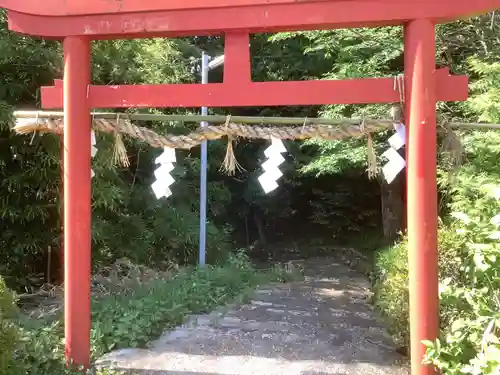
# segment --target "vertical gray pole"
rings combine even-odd
[[[199,253],[199,266],[205,266],[206,260],[206,227],[207,223],[206,219],[207,215],[207,141],[203,141],[201,145],[201,162],[200,185],[200,230]],[[209,57],[204,51],[202,54],[202,65],[201,70],[202,80],[202,84],[208,84],[209,61]],[[202,115],[207,115],[208,112],[207,107],[202,107],[201,112]],[[203,121],[201,124],[202,127],[208,126],[207,122]]]

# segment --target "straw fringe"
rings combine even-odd
[[[366,134],[367,138],[367,171],[369,179],[375,178],[378,174],[377,159],[373,143],[372,134],[366,129],[365,122],[364,118],[360,126],[361,131]]]
[[[131,165],[130,164],[125,146],[122,137],[121,133],[117,132],[115,132],[115,140],[113,154],[113,160],[115,164],[115,165],[119,165],[123,167],[128,167]]]
[[[225,173],[230,176],[235,176],[236,171],[241,172],[246,171],[239,163],[236,158],[234,153],[233,144],[233,137],[228,135],[228,141],[225,158],[219,170]]]
[[[368,166],[367,170],[368,174],[368,178],[371,179],[375,178],[378,174],[377,159],[373,143],[372,135],[368,132],[367,139],[367,156]]]
[[[235,175],[237,169],[239,172],[246,171],[238,162],[234,153],[233,144],[233,136],[228,135],[227,139],[228,141],[226,150],[226,154],[223,162],[219,170],[222,171],[228,175],[231,176]],[[224,127],[228,128],[230,124],[231,117],[232,116],[228,115]]]
[[[444,129],[444,136],[440,152],[443,156],[443,161],[446,165],[448,169],[448,176],[449,182],[453,182],[456,174],[463,163],[464,155],[464,149],[461,141],[458,135],[451,127],[449,123],[444,123],[440,126]]]

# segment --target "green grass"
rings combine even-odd
[[[408,324],[409,304],[408,275],[408,265],[407,242],[404,240],[392,246],[388,246],[380,249],[375,256],[374,274],[375,280],[373,287],[373,294],[372,301],[382,315],[396,343],[402,346],[408,346],[409,342],[409,328]]]
[[[93,360],[114,349],[128,347],[140,347],[183,321],[186,315],[206,312],[231,301],[243,299],[260,284],[285,281],[297,275],[287,274],[281,267],[275,267],[270,270],[258,271],[253,268],[244,255],[232,256],[223,266],[208,266],[203,269],[188,269],[167,280],[156,280],[144,285],[139,285],[128,293],[112,295],[93,300],[92,312],[91,348]],[[41,323],[30,321],[19,324],[19,334],[20,338],[13,362],[6,374],[60,375],[68,373],[64,365],[63,321],[56,316],[53,320],[46,320]]]

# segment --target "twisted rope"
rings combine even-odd
[[[112,134],[115,133],[124,134],[144,142],[155,148],[162,148],[166,147],[184,149],[190,149],[199,145],[204,141],[218,140],[224,137],[234,138],[239,137],[249,139],[269,139],[273,137],[284,140],[302,140],[312,138],[319,138],[327,140],[340,140],[352,137],[360,137],[375,132],[392,128],[392,120],[369,120],[365,119],[358,125],[348,124],[336,126],[328,125],[310,125],[291,127],[279,126],[261,126],[232,123],[221,125],[209,125],[198,129],[186,135],[160,135],[150,129],[134,125],[127,118],[119,118],[115,120],[93,118],[92,126],[94,130]],[[16,124],[13,129],[17,134],[25,134],[33,132],[63,134],[63,118],[58,118],[36,119],[23,119]]]

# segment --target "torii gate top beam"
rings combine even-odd
[[[9,28],[20,33],[56,38],[74,35],[86,35],[94,39],[106,39],[165,36],[215,35],[230,31],[244,31],[248,33],[360,27],[370,26],[399,25],[413,19],[421,18],[430,19],[438,24],[487,12],[500,7],[500,0],[299,0],[182,0],[86,0],[47,0],[42,2],[38,0],[0,0],[0,6],[9,9]]]

